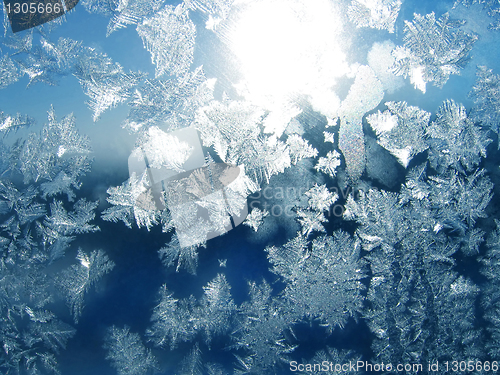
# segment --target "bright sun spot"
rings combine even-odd
[[[338,13],[332,1],[326,0],[260,0],[256,1],[242,1],[238,17],[228,35],[232,49],[239,61],[244,80],[238,87],[240,93],[253,102],[266,108],[282,107],[299,96],[306,96],[314,107],[323,112],[330,112],[339,107],[339,100],[332,89],[337,79],[348,72],[348,65],[340,45],[342,26]]]

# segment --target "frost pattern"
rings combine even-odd
[[[79,178],[87,172],[91,161],[86,157],[90,151],[89,140],[77,133],[73,116],[67,116],[58,122],[55,113],[51,108],[48,120],[39,133],[31,133],[13,142],[3,143],[7,133],[33,124],[33,119],[22,115],[10,116],[2,113],[2,138],[1,150],[5,153],[2,162],[2,175],[0,179],[0,288],[0,340],[3,349],[0,355],[0,372],[7,374],[27,373],[32,374],[59,373],[56,355],[65,348],[68,340],[75,334],[75,330],[56,316],[49,308],[56,299],[54,283],[47,275],[47,267],[62,256],[73,240],[75,234],[96,231],[98,227],[90,223],[94,218],[96,205],[83,198],[72,204],[75,190],[81,188]],[[68,175],[67,184],[58,184],[61,175]],[[63,204],[61,200],[64,193],[68,199]]]
[[[481,124],[488,127],[498,135],[500,131],[500,75],[494,74],[492,70],[484,66],[478,66],[476,74],[477,78],[470,95],[474,101],[474,106],[470,115],[472,120],[481,122]]]
[[[380,111],[367,117],[367,121],[375,131],[377,135],[379,144],[393,154],[404,167],[406,168],[413,157],[417,154],[426,150],[428,146],[425,142],[425,131],[430,119],[430,113],[413,106],[408,106],[406,102],[386,102],[385,104],[389,110],[382,113]]]
[[[78,61],[75,67],[75,75],[79,80],[82,87],[85,93],[91,99],[87,103],[89,107],[93,112],[93,120],[97,121],[103,112],[120,104],[125,102],[131,95],[137,84],[146,76],[142,73],[124,73],[123,69],[120,64],[114,62],[105,54],[97,52],[93,49],[88,47],[79,55]]]
[[[152,61],[156,66],[155,77],[157,78],[165,74],[172,75],[184,75],[188,70],[193,60],[193,56],[196,31],[195,25],[188,17],[188,11],[184,5],[181,4],[176,7],[168,5],[162,10],[151,17],[144,19],[137,27],[137,32],[142,39],[145,47],[151,53]]]
[[[289,310],[285,304],[279,300],[271,297],[271,287],[265,281],[259,285],[253,282],[249,283],[250,301],[244,302],[239,309],[239,329],[233,333],[234,344],[235,348],[244,350],[245,356],[236,356],[236,365],[235,374],[259,374],[267,372],[271,368],[280,364],[289,362],[288,354],[292,353],[297,347],[287,342],[287,334],[294,335],[291,326],[295,318],[289,314]]]
[[[139,178],[134,174],[119,187],[111,187],[106,191],[109,195],[107,201],[114,206],[103,211],[102,218],[107,221],[117,222],[122,221],[128,228],[132,228],[132,224],[136,223],[139,228],[144,226],[149,230],[153,226],[159,223],[162,217],[160,211],[154,206],[151,192],[148,188],[149,184],[145,173]]]
[[[385,29],[392,33],[394,32],[394,25],[398,16],[400,8],[401,8],[402,0],[353,0],[348,9],[348,15],[350,20],[355,23],[357,27],[368,27],[378,29]]]
[[[12,131],[16,132],[20,129],[24,127],[29,127],[35,124],[34,119],[26,115],[22,115],[18,113],[14,116],[5,113],[0,111],[0,131],[3,137],[5,137]]]
[[[106,36],[108,36],[115,31],[128,25],[138,24],[143,19],[147,16],[158,11],[164,3],[164,0],[156,0],[152,1],[148,0],[115,0],[116,7],[112,6],[110,10],[112,10],[113,16],[108,25]]]
[[[431,82],[437,87],[442,88],[452,74],[459,75],[460,70],[464,68],[469,59],[468,55],[478,37],[460,30],[465,21],[451,20],[447,12],[436,21],[434,12],[423,16],[414,13],[414,21],[405,21],[404,47],[398,47],[392,52],[396,60],[393,70],[396,75],[401,75],[405,78],[409,76],[412,84],[418,89],[425,93],[426,89],[426,83]]]
[[[340,154],[335,150],[327,153],[326,157],[320,157],[317,163],[314,168],[318,171],[328,174],[332,178],[336,176],[336,171],[337,167],[341,165]]]
[[[139,141],[140,145],[132,153],[132,157],[135,153],[144,154],[148,161],[149,167],[158,169],[165,168],[170,170],[174,170],[178,172],[184,172],[183,165],[193,152],[193,146],[191,146],[186,142],[181,141],[175,136],[164,132],[157,127],[150,127],[144,137]]]
[[[197,10],[201,10],[203,13],[208,14],[208,19],[206,22],[206,28],[215,31],[220,22],[225,20],[228,16],[231,10],[234,0],[185,0],[185,2],[190,9]]]
[[[263,219],[269,215],[269,212],[266,210],[261,211],[259,208],[253,208],[250,214],[248,215],[243,223],[244,224],[250,227],[257,233],[258,229],[263,222]]]
[[[221,102],[213,101],[210,105],[202,108],[197,113],[195,125],[196,129],[200,131],[203,144],[208,147],[213,146],[221,160],[226,163],[236,165],[245,165],[245,170],[248,176],[258,183],[269,180],[273,175],[281,173],[291,165],[290,149],[287,144],[283,142],[273,135],[269,136],[263,136],[261,126],[264,115],[263,110],[247,102],[231,101]],[[315,154],[313,149],[305,143],[292,135],[291,143],[294,154],[294,162],[301,158]],[[297,149],[299,143],[306,148],[301,150]]]
[[[76,324],[81,315],[84,305],[84,301],[85,295],[96,282],[113,269],[115,265],[102,250],[94,250],[89,254],[84,253],[80,248],[76,257],[78,262],[62,272],[59,278],[59,284],[65,295],[66,301],[72,315]]]
[[[363,264],[360,260],[360,244],[355,241],[346,233],[339,231],[330,236],[321,236],[313,240],[311,250],[307,248],[307,243],[300,235],[280,248],[274,247],[266,248],[269,259],[273,266],[272,271],[282,277],[287,284],[283,295],[307,317],[319,319],[331,331],[338,326],[343,327],[349,317],[361,311],[363,304],[363,298],[361,294],[364,288],[361,281],[364,277]]]
[[[430,148],[429,153],[429,159],[434,169],[441,171],[450,167],[462,172],[469,172],[480,163],[481,157],[486,157],[486,148],[491,141],[487,136],[486,132],[476,125],[469,119],[464,106],[451,100],[447,100],[438,108],[437,117],[426,130],[427,135],[432,138],[429,141]]]
[[[198,254],[197,250],[199,246],[194,245],[190,246],[181,246],[176,233],[174,233],[169,243],[168,243],[158,251],[160,259],[166,267],[170,267],[176,265],[175,269],[177,273],[181,269],[186,269],[190,273],[195,275],[198,264]]]
[[[108,354],[106,358],[112,362],[112,366],[116,369],[119,375],[140,375],[150,373],[157,368],[157,361],[153,354],[143,344],[139,334],[130,332],[130,328],[126,326],[122,329],[112,325],[108,330],[105,340],[104,348],[108,350]]]
[[[169,130],[174,130],[190,125],[194,120],[195,114],[198,108],[208,104],[213,98],[214,79],[207,80],[202,68],[198,67],[192,72],[186,73],[184,76],[169,80],[161,80],[149,79],[145,81],[144,85],[136,89],[129,103],[131,109],[128,117],[124,124],[125,127],[135,132],[147,127],[156,125]]]
[[[8,55],[4,55],[0,60],[0,89],[5,88],[11,84],[15,83],[19,78],[18,70],[14,63]]]
[[[224,275],[220,274],[204,288],[204,296],[198,301],[192,296],[186,299],[180,300],[173,298],[173,294],[168,291],[166,285],[161,286],[159,304],[154,308],[151,320],[153,324],[145,333],[155,346],[173,349],[181,342],[192,341],[200,334],[208,346],[211,342],[213,337],[227,333],[231,327],[231,320],[237,308],[232,299],[229,285]]]

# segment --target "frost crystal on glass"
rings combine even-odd
[[[287,144],[283,142],[273,135],[265,137],[261,132],[261,125],[264,114],[263,110],[247,102],[231,101],[221,102],[213,101],[210,105],[202,108],[197,113],[195,125],[196,129],[200,131],[203,144],[208,147],[212,146],[223,162],[238,165],[244,164],[247,175],[259,184],[262,180],[268,181],[273,175],[281,173],[291,165],[290,149]],[[296,150],[294,156],[297,161],[301,158],[314,153],[305,143],[295,138],[291,138],[296,140],[293,147],[299,147],[296,142],[300,142],[300,150]]]
[[[297,209],[297,220],[301,225],[301,233],[307,238],[314,231],[322,232],[326,232],[325,228],[322,223],[326,222],[327,220],[323,212],[319,211],[313,211],[309,210]]]
[[[106,15],[111,15],[117,7],[117,0],[82,0],[81,3],[89,13],[96,13]]]
[[[310,145],[300,135],[296,134],[293,134],[288,137],[286,142],[289,147],[292,164],[296,164],[300,160],[303,158],[316,157],[318,153],[318,151]]]
[[[193,151],[193,147],[189,145],[189,143],[181,141],[175,136],[164,132],[157,127],[151,127],[140,142],[140,146],[131,153],[144,153],[144,155],[147,159],[150,168],[155,168],[159,169],[164,168],[170,169],[179,172],[184,172],[183,165],[189,158]]]
[[[22,115],[18,113],[15,116],[7,114],[1,111],[0,112],[0,133],[4,138],[8,134],[13,131],[15,132],[20,129],[24,127],[29,127],[35,124],[34,119],[26,115]]]
[[[263,219],[269,215],[269,212],[266,210],[261,211],[259,208],[253,208],[251,212],[247,217],[243,223],[243,224],[248,226],[252,228],[256,232],[260,226],[263,222]]]
[[[204,295],[198,302],[193,296],[180,300],[173,298],[173,294],[169,292],[164,284],[160,289],[160,297],[158,305],[154,308],[151,320],[153,324],[145,333],[155,346],[175,348],[180,342],[191,341],[200,333],[208,346],[215,336],[227,333],[231,327],[231,320],[237,308],[232,299],[229,286],[224,275],[220,274],[204,288]]]
[[[500,131],[500,75],[494,74],[492,70],[484,66],[478,66],[476,74],[477,78],[472,90],[469,94],[474,101],[474,105],[471,112],[470,116],[472,120],[481,122],[481,124],[488,127],[498,135]]]
[[[460,30],[464,22],[450,19],[447,12],[436,21],[434,12],[423,16],[414,13],[414,21],[405,21],[404,47],[398,47],[392,52],[396,60],[393,70],[396,75],[401,75],[405,78],[409,76],[412,84],[418,89],[425,93],[426,89],[426,83],[431,82],[437,87],[442,88],[452,74],[459,75],[460,70],[464,68],[469,59],[468,55],[478,37]]]
[[[165,74],[172,75],[182,75],[187,72],[193,60],[194,46],[195,42],[196,30],[194,23],[188,17],[188,9],[182,4],[175,7],[168,5],[162,10],[151,17],[144,19],[137,27],[137,32],[142,39],[145,47],[151,54],[153,64],[156,65],[155,77],[157,78]]]
[[[237,361],[236,374],[247,374],[252,373],[259,374],[269,372],[270,368],[283,362],[289,363],[288,354],[292,353],[296,347],[287,342],[286,333],[291,331],[290,327],[294,320],[293,316],[287,313],[287,307],[282,301],[271,297],[271,287],[265,281],[259,285],[253,282],[249,283],[250,301],[244,302],[239,309],[239,329],[233,333],[234,347],[245,350],[245,357],[236,357]]]
[[[157,363],[156,359],[149,349],[144,346],[139,334],[131,332],[129,327],[120,328],[113,326],[108,329],[105,339],[104,347],[108,352],[106,359],[110,360],[119,375],[141,375],[146,374],[153,370],[157,369]]]
[[[203,68],[199,67],[192,72],[188,72],[184,76],[169,80],[150,79],[146,80],[143,86],[137,88],[128,103],[131,108],[130,113],[124,124],[125,127],[133,131],[137,131],[145,127],[154,125],[171,130],[191,125],[198,108],[208,104],[213,98],[214,79],[206,80]]]
[[[203,13],[208,14],[208,19],[206,22],[206,28],[211,30],[215,30],[219,23],[227,18],[231,9],[234,0],[183,0],[189,8],[195,10],[201,10]]]
[[[389,110],[382,113],[380,111],[367,117],[367,121],[376,132],[379,144],[393,154],[404,167],[406,168],[413,157],[417,154],[423,151],[428,147],[424,141],[426,128],[430,119],[430,113],[413,106],[408,106],[406,102],[386,102],[385,104]]]
[[[146,0],[115,0],[116,7],[113,7],[112,11],[114,15],[110,21],[107,28],[107,36],[108,36],[115,31],[128,25],[138,24],[143,19],[147,16],[158,11],[164,3],[164,0],[152,0],[154,1]]]
[[[14,63],[8,55],[4,55],[0,60],[0,89],[3,89],[17,81],[19,79],[19,75],[18,70]]]
[[[194,245],[190,246],[181,246],[178,239],[177,234],[173,234],[171,241],[158,251],[160,259],[167,268],[175,265],[176,272],[179,272],[180,269],[185,268],[190,273],[195,275],[198,263],[198,254],[197,250],[199,246]]]
[[[462,172],[469,172],[480,163],[482,157],[486,158],[486,148],[491,141],[487,136],[486,132],[476,125],[469,119],[464,106],[456,103],[452,100],[447,100],[439,107],[436,118],[426,130],[429,140],[429,158],[432,167],[439,171],[442,171],[450,167]]]
[[[28,140],[17,143],[14,153],[15,157],[12,161],[14,165],[20,170],[23,175],[25,183],[42,180],[52,181],[59,173],[64,172],[67,176],[71,176],[72,180],[71,185],[75,188],[79,188],[80,183],[77,179],[88,171],[90,161],[87,155],[91,152],[89,138],[79,135],[75,127],[75,119],[73,115],[67,115],[58,122],[53,108],[48,113],[48,122],[43,128],[40,135],[31,133]],[[61,191],[67,192],[67,189],[62,188]]]
[[[357,27],[368,27],[378,29],[385,29],[392,33],[394,32],[394,25],[398,16],[400,8],[401,8],[402,0],[353,0],[348,9],[348,15],[350,20],[355,23]]]
[[[330,193],[326,185],[318,185],[316,184],[304,194],[308,197],[308,206],[311,210],[320,212],[329,210],[330,206],[338,200],[338,193]]]
[[[289,242],[281,249],[275,247],[267,248],[269,260],[274,266],[273,271],[284,278],[287,283],[284,294],[298,310],[308,317],[318,318],[332,330],[337,326],[343,327],[349,317],[362,310],[363,302],[362,292],[364,287],[361,281],[364,277],[363,266],[359,256],[360,244],[352,239],[347,233],[339,231],[333,233],[333,236],[321,236],[312,241],[312,249],[308,250],[305,241],[300,238],[295,238]]]
[[[89,107],[93,112],[93,120],[96,122],[104,111],[126,101],[131,95],[137,84],[146,76],[142,73],[124,73],[122,67],[117,63],[113,63],[111,59],[105,54],[96,52],[93,48],[86,48],[79,57],[77,64],[75,66],[75,75],[79,80],[82,87],[85,93],[91,99],[87,103]]]
[[[134,174],[119,187],[111,187],[106,191],[109,195],[107,201],[114,206],[103,211],[102,218],[107,221],[117,222],[122,221],[127,227],[132,228],[132,223],[136,223],[139,228],[145,226],[148,230],[153,226],[157,224],[159,219],[160,214],[153,202],[153,198],[149,189],[145,173],[139,178]]]
[[[328,152],[327,157],[320,157],[317,163],[314,167],[316,171],[320,171],[327,174],[332,178],[336,176],[336,169],[341,163],[340,158],[340,154],[336,150]]]
[[[79,249],[76,258],[79,263],[73,265],[69,268],[65,270],[60,274],[58,283],[65,296],[67,304],[76,324],[81,315],[84,305],[84,301],[85,295],[96,282],[113,269],[115,265],[102,250],[95,250],[88,254]]]

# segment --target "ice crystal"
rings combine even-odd
[[[123,68],[117,63],[113,63],[111,59],[104,53],[100,53],[91,48],[86,47],[79,56],[77,63],[75,65],[75,75],[79,80],[82,87],[85,93],[91,99],[87,103],[89,107],[93,112],[93,120],[96,122],[104,111],[126,101],[131,95],[134,89],[137,85],[144,77],[144,73],[124,73]]]
[[[137,24],[147,16],[158,11],[166,0],[156,0],[152,1],[146,0],[116,0],[113,2],[117,5],[111,8],[113,16],[108,25],[106,35],[108,36],[115,31],[128,25],[132,25]]]
[[[198,246],[194,245],[190,246],[181,246],[178,239],[177,234],[174,234],[169,243],[159,250],[159,256],[165,266],[170,267],[176,265],[176,272],[183,268],[193,275],[196,274],[196,271],[198,263],[198,254],[197,250]]]
[[[115,265],[102,250],[93,250],[89,255],[79,249],[76,258],[78,262],[62,272],[59,277],[58,283],[65,296],[67,304],[76,324],[83,311],[85,296],[93,285],[106,274],[112,270]]]
[[[12,60],[8,55],[4,55],[0,60],[0,89],[4,89],[11,84],[15,83],[19,78],[18,70],[16,66]]]
[[[122,221],[127,227],[132,228],[132,223],[136,223],[139,228],[145,226],[148,230],[159,222],[160,218],[160,212],[154,204],[153,198],[151,194],[145,173],[139,178],[133,173],[128,180],[118,187],[111,187],[106,191],[109,195],[107,201],[114,206],[103,211],[102,218],[107,221],[117,222]]]
[[[484,9],[488,10],[488,15],[494,20],[488,26],[489,29],[494,30],[500,30],[500,5],[497,0],[456,0],[453,6],[453,9],[459,5],[469,8],[470,6],[478,4],[482,4]]]
[[[180,367],[181,365],[181,371],[180,373],[188,375],[203,375],[205,374],[204,370],[204,366],[202,358],[202,353],[199,347],[198,341],[196,342],[191,350],[181,362]]]
[[[32,29],[22,33],[18,34],[10,35],[2,41],[3,45],[16,51],[14,55],[22,53],[29,53],[33,46],[33,31]]]
[[[291,165],[290,151],[288,145],[273,136],[262,136],[260,127],[264,114],[263,110],[247,102],[231,101],[223,102],[213,101],[210,105],[202,108],[197,112],[195,127],[200,131],[203,144],[208,147],[213,146],[218,155],[224,162],[236,165],[245,165],[245,171],[254,181],[259,183],[263,180],[269,181],[270,177],[283,171]],[[315,152],[301,141],[303,149],[299,152],[295,150],[295,160]]]
[[[375,131],[377,135],[379,144],[393,154],[404,167],[406,168],[413,157],[428,148],[424,140],[425,136],[425,131],[430,119],[430,113],[413,106],[408,106],[406,102],[386,102],[385,104],[389,110],[382,113],[380,111],[367,117],[367,121]]]
[[[199,67],[192,72],[188,72],[184,76],[169,80],[158,80],[154,79],[146,80],[143,86],[137,89],[129,102],[131,108],[130,113],[124,125],[127,128],[133,131],[137,131],[145,127],[154,125],[171,130],[191,125],[194,119],[195,114],[198,108],[208,104],[213,98],[213,90],[215,81],[206,79],[202,68]]]
[[[191,341],[200,333],[209,346],[213,337],[227,333],[231,327],[231,320],[237,308],[232,299],[229,286],[224,275],[220,274],[204,288],[204,296],[198,301],[192,296],[186,299],[180,300],[173,298],[173,294],[168,291],[165,284],[160,289],[160,297],[158,305],[154,309],[151,319],[153,323],[146,333],[155,346],[164,347],[168,346],[173,350],[180,342]]]
[[[294,317],[287,313],[287,306],[282,302],[271,297],[271,288],[265,281],[259,285],[253,282],[249,283],[250,295],[250,301],[244,302],[239,309],[240,317],[239,329],[233,333],[234,347],[245,350],[245,357],[237,357],[237,367],[234,374],[259,374],[270,371],[272,367],[284,362],[289,363],[287,355],[294,351],[296,347],[287,342],[287,333],[292,332],[290,328],[294,321]]]
[[[116,0],[82,0],[81,4],[85,7],[88,12],[93,13],[97,13],[105,15],[111,15],[116,9],[118,5]]]
[[[480,339],[480,333],[475,329],[474,306],[479,291],[471,282],[453,274],[445,264],[434,261],[420,263],[419,272],[413,271],[404,263],[396,260],[399,252],[394,253],[387,249],[384,254],[378,254],[379,259],[371,258],[373,276],[368,295],[368,307],[366,317],[369,326],[376,337],[372,345],[373,350],[378,353],[377,360],[389,363],[416,360],[424,362],[443,359],[450,355],[462,355],[469,360],[480,354],[474,346]],[[432,297],[432,303],[428,302]]]
[[[326,232],[325,227],[321,224],[327,221],[327,220],[323,212],[319,211],[314,211],[301,209],[297,209],[297,219],[301,226],[301,230],[302,234],[307,238],[311,233],[315,231],[322,232]]]
[[[248,226],[252,228],[255,232],[259,230],[258,229],[263,222],[263,219],[269,215],[269,212],[266,210],[261,211],[259,208],[253,208],[252,210],[243,223],[243,224]]]
[[[20,129],[24,127],[29,127],[35,124],[34,119],[26,115],[22,115],[18,113],[14,116],[5,113],[0,111],[0,131],[4,138],[6,136],[12,131],[16,132]]]
[[[320,236],[313,241],[311,251],[307,249],[305,241],[300,237],[293,239],[282,248],[271,247],[266,249],[269,255],[269,259],[273,266],[273,271],[284,278],[287,283],[284,295],[298,310],[308,317],[317,318],[331,330],[338,326],[343,327],[349,316],[353,316],[362,309],[363,303],[362,291],[364,287],[361,281],[364,277],[363,264],[360,260],[360,244],[352,239],[347,233],[339,231],[333,233],[333,236]]]
[[[300,135],[296,134],[292,134],[292,135],[288,137],[286,142],[289,147],[290,153],[291,158],[294,165],[303,158],[316,157],[318,153],[318,151],[310,145]]]
[[[398,47],[392,52],[396,60],[393,69],[396,75],[401,75],[405,78],[409,76],[412,84],[418,89],[425,93],[426,89],[426,83],[431,82],[437,87],[442,88],[452,74],[459,75],[469,60],[468,54],[478,37],[460,30],[464,22],[450,19],[448,13],[443,14],[437,21],[433,12],[424,16],[414,13],[414,21],[405,21],[405,28],[404,47]]]
[[[131,332],[129,327],[120,328],[113,326],[108,329],[105,339],[104,347],[108,352],[106,359],[110,360],[119,375],[140,375],[150,373],[157,369],[157,363],[156,359],[149,349],[144,346],[139,334]]]
[[[336,150],[328,152],[327,157],[320,157],[317,163],[314,167],[316,171],[320,171],[327,174],[332,178],[336,176],[336,169],[341,163],[340,158],[340,154]]]
[[[439,171],[443,171],[451,167],[463,173],[469,172],[480,163],[481,157],[486,158],[486,148],[491,141],[480,127],[474,124],[472,120],[468,118],[465,107],[456,103],[452,100],[447,100],[438,108],[437,117],[426,130],[429,145],[429,158],[432,167]]]
[[[472,120],[481,122],[481,124],[488,127],[498,135],[500,131],[500,75],[494,74],[492,70],[484,66],[477,66],[477,79],[469,95],[471,96],[474,101],[474,105],[470,116]]]
[[[350,20],[355,23],[357,27],[368,27],[378,29],[385,29],[392,33],[394,32],[394,25],[398,16],[400,8],[401,8],[402,0],[353,0],[348,9],[348,15]]]
[[[178,137],[164,132],[157,127],[150,127],[140,141],[140,145],[132,153],[133,156],[135,153],[144,154],[148,161],[149,167],[159,169],[164,168],[178,172],[185,172],[182,167],[191,155],[193,151],[193,146],[191,146],[186,142],[180,141]]]
[[[235,0],[186,0],[184,1],[190,9],[197,10],[201,10],[203,13],[208,14],[208,19],[206,22],[206,28],[211,30],[215,30],[219,23],[227,18],[231,10],[232,5]]]
[[[28,87],[37,82],[41,82],[50,85],[57,85],[59,76],[64,75],[64,71],[57,66],[57,61],[40,48],[35,48],[33,52],[28,56],[26,60],[19,60],[18,63],[20,66],[20,73],[28,76],[29,80],[27,87]]]
[[[404,81],[403,77],[395,75],[391,69],[395,62],[395,59],[392,53],[396,46],[392,41],[387,40],[381,43],[376,42],[372,46],[367,56],[368,64],[374,72],[383,85],[384,90],[391,94],[398,90],[400,88],[404,86]]]
[[[27,140],[18,142],[13,153],[12,162],[14,167],[22,173],[25,183],[36,182],[40,180],[52,181],[58,174],[62,172],[71,177],[71,186],[77,190],[80,186],[79,177],[88,172],[90,161],[87,156],[91,150],[88,138],[83,136],[79,135],[75,127],[75,119],[72,114],[64,117],[58,122],[53,108],[48,112],[48,122],[43,128],[40,135],[32,133]],[[61,186],[61,188],[53,190],[65,192],[71,196],[69,188]]]
[[[18,301],[16,306],[11,305],[9,310],[2,309],[2,321],[0,332],[3,350],[0,356],[0,368],[7,374],[17,374],[22,373],[39,374],[46,373],[59,374],[58,364],[55,356],[61,349],[65,349],[67,341],[75,334],[75,330],[70,326],[57,319],[50,311],[39,308],[32,308]],[[1,292],[19,292],[14,284]],[[1,299],[5,302],[12,298],[3,299],[6,295]],[[46,285],[45,280],[38,280]],[[22,280],[10,280],[17,282]]]
[[[330,193],[326,185],[318,185],[316,184],[304,194],[308,197],[308,206],[311,210],[320,212],[329,210],[330,206],[338,200],[338,193]]]
[[[188,11],[185,5],[181,4],[176,7],[169,5],[165,6],[162,10],[151,17],[144,19],[137,27],[137,32],[142,39],[145,47],[151,53],[152,61],[156,66],[155,76],[157,78],[165,74],[172,75],[184,75],[188,70],[193,60],[193,56],[196,32],[195,24],[188,17]]]

